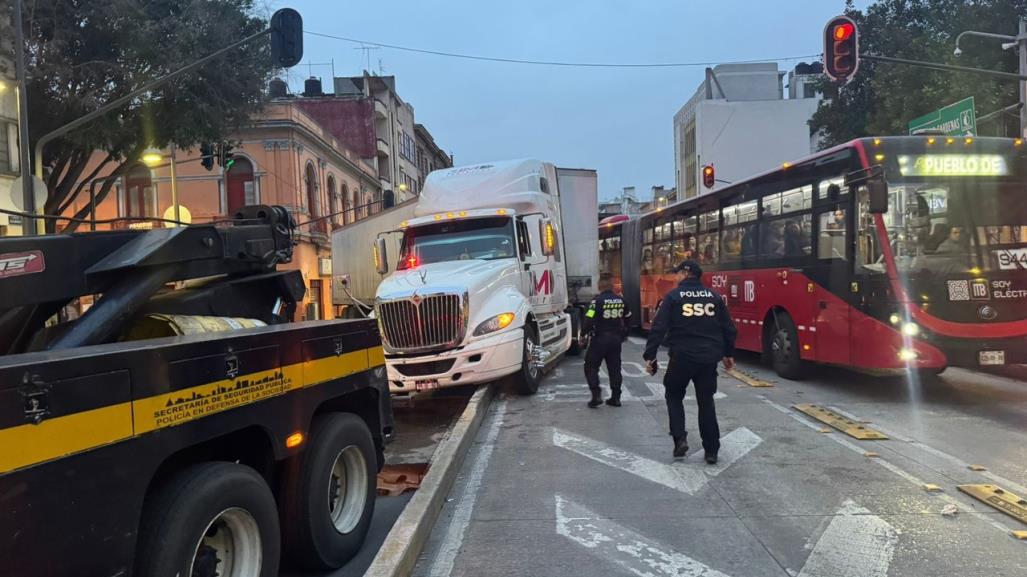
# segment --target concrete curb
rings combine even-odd
[[[365,573],[363,577],[406,577],[411,573],[445,502],[472,442],[496,393],[498,382],[479,388],[470,399],[463,412],[447,435],[437,447],[429,469],[419,488],[406,506],[388,534],[382,546]]]

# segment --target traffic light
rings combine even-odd
[[[273,65],[284,68],[290,68],[301,60],[303,53],[303,38],[302,17],[295,9],[283,8],[273,14],[270,25],[271,47],[271,55]]]
[[[703,166],[702,173],[703,183],[706,188],[713,188],[715,184],[715,172],[714,168],[712,164]]]
[[[213,146],[209,143],[202,143],[200,147],[201,157],[201,164],[206,170],[211,171],[214,165],[214,153]]]
[[[228,172],[231,168],[235,161],[233,152],[234,146],[230,143],[224,142],[218,145],[218,164],[223,167],[224,172]]]
[[[829,21],[824,31],[824,66],[826,74],[832,79],[841,83],[847,83],[856,73],[859,65],[858,46],[858,30],[855,22],[847,16],[838,16]]]

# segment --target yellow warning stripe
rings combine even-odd
[[[967,484],[956,486],[959,490],[1018,520],[1023,523],[1027,523],[1027,500],[1000,487],[988,484]]]
[[[792,407],[854,438],[862,440],[879,440],[888,439],[888,437],[882,433],[834,412],[816,405],[815,404],[796,404]]]
[[[743,383],[753,387],[773,387],[774,385],[768,382],[756,378],[736,369],[725,370],[728,375]]]
[[[0,474],[103,446],[159,429],[178,425],[289,392],[302,386],[313,386],[385,364],[381,346],[253,373],[96,409],[43,420],[40,424],[26,424],[0,430]]]

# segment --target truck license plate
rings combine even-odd
[[[430,379],[426,380],[419,380],[415,381],[415,390],[419,392],[424,391],[438,389],[439,387],[439,381],[436,379]]]
[[[1005,365],[1005,357],[1003,349],[996,351],[979,351],[979,365]]]

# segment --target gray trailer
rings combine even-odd
[[[597,173],[594,169],[560,168],[556,167],[562,218],[562,232],[565,249],[567,274],[570,303],[587,304],[598,292],[596,288],[599,274],[598,229],[595,223],[598,212]]]

